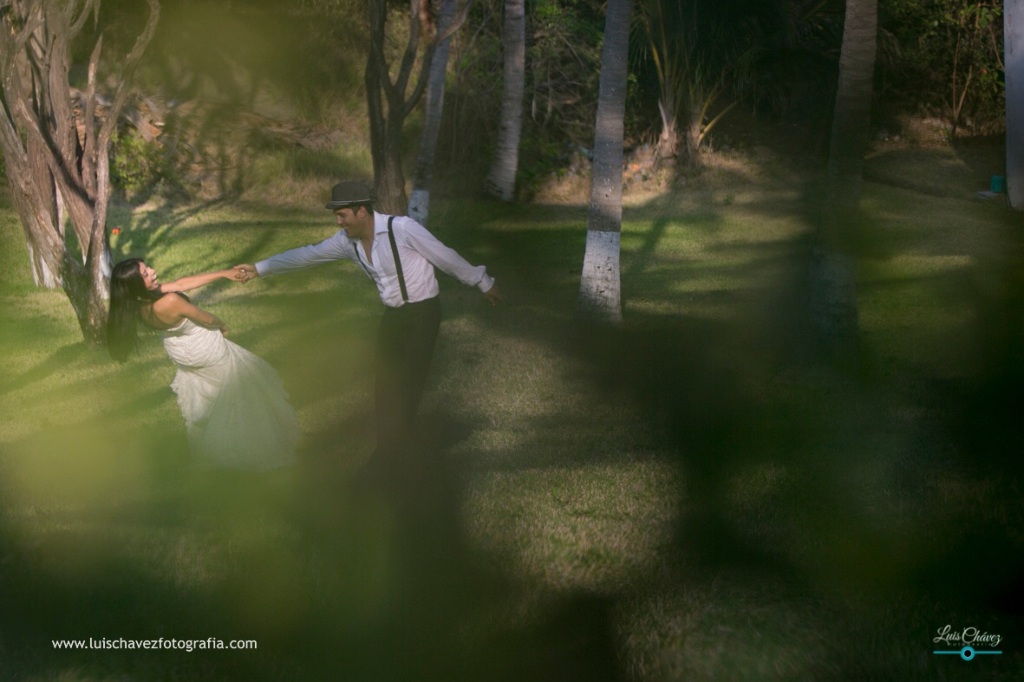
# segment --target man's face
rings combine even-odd
[[[344,229],[346,233],[350,238],[361,239],[365,237],[365,209],[361,206],[354,210],[348,207],[339,208],[334,211],[337,224]]]

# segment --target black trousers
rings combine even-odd
[[[435,297],[421,302],[408,303],[396,308],[387,307],[378,329],[376,352],[376,388],[377,450],[379,454],[392,455],[404,450],[425,387],[441,321],[441,307],[439,299]]]

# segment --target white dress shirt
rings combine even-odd
[[[259,277],[288,272],[332,261],[346,259],[355,261],[376,285],[382,302],[388,307],[397,307],[404,304],[388,233],[388,215],[374,212],[374,239],[371,247],[372,259],[368,258],[362,242],[349,238],[343,229],[320,243],[292,249],[270,257],[255,264]],[[409,302],[423,301],[438,295],[439,287],[433,270],[435,266],[466,285],[476,287],[486,294],[494,284],[494,279],[487,274],[485,266],[473,266],[455,251],[442,243],[420,224],[408,217],[396,216],[393,223],[393,231],[403,271]]]

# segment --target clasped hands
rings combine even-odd
[[[233,281],[245,283],[252,279],[258,278],[259,274],[254,266],[250,264],[241,264],[233,267],[227,271],[227,277]]]

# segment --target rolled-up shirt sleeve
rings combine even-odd
[[[494,278],[487,273],[485,266],[473,266],[453,249],[445,245],[424,227],[412,219],[404,218],[403,232],[409,245],[436,267],[466,285],[476,287],[484,294],[494,286]]]
[[[339,230],[336,234],[319,243],[296,248],[275,255],[256,263],[255,267],[260,277],[294,271],[328,262],[347,259],[355,261],[356,255],[354,245],[343,230]]]

